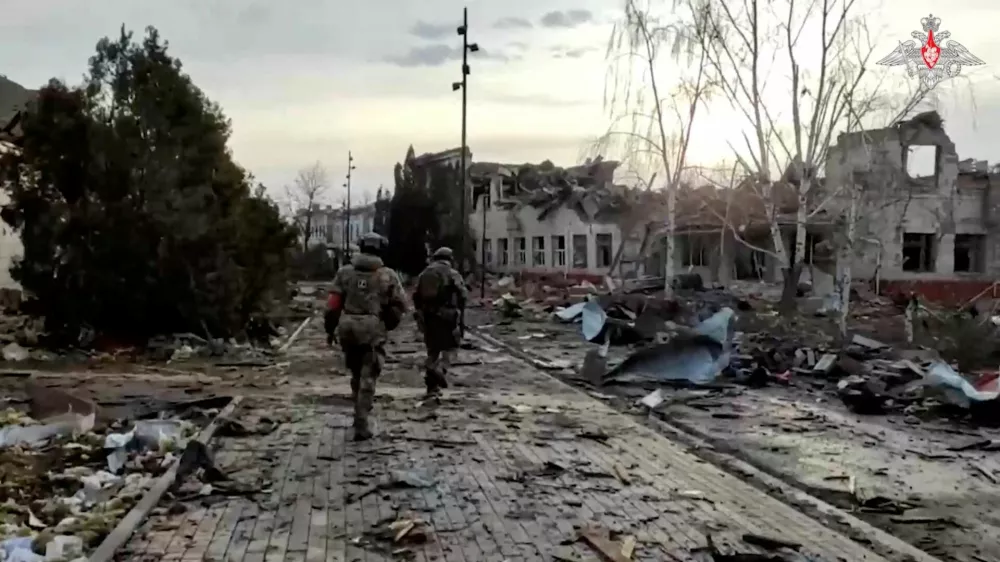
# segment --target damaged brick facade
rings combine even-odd
[[[20,284],[14,280],[11,274],[11,269],[15,262],[23,256],[23,247],[19,232],[0,219],[0,289],[9,289],[20,290]],[[9,151],[19,150],[16,145],[0,137],[0,156]],[[7,189],[0,189],[0,208],[11,200]]]
[[[512,165],[482,162],[472,163],[469,173],[473,191],[473,203],[469,218],[470,228],[475,236],[476,262],[482,261],[482,250],[485,245],[487,268],[493,271],[523,275],[599,280],[607,273],[622,238],[621,222],[629,206],[625,188],[613,185],[613,177],[619,163],[598,158],[578,166],[562,168],[551,163]]]
[[[944,130],[941,118],[934,112],[927,112],[890,128],[840,135],[828,158],[827,179],[830,185],[857,185],[865,194],[852,266],[855,280],[878,279],[881,292],[915,291],[932,300],[961,303],[988,288],[1000,272],[1000,237],[997,230],[996,180],[985,161],[959,160],[954,144]]]

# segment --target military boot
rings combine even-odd
[[[354,428],[353,441],[365,441],[371,439],[373,435],[368,418],[366,417],[360,418],[356,417],[354,421]]]
[[[434,371],[429,370],[425,372],[426,398],[435,398],[440,396],[442,387],[441,382],[441,377]]]

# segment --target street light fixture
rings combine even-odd
[[[346,189],[345,225],[344,226],[344,239],[345,243],[344,252],[345,257],[350,258],[350,241],[351,194],[351,185],[352,171],[357,167],[353,165],[353,156],[349,150],[348,161],[348,170],[346,176],[346,183],[343,184]]]
[[[467,186],[467,164],[466,160],[467,146],[467,93],[468,85],[467,78],[470,73],[470,68],[468,62],[468,53],[480,51],[478,43],[468,43],[468,10],[466,6],[463,10],[463,24],[457,28],[457,34],[462,37],[463,44],[462,51],[462,78],[460,82],[452,82],[452,91],[462,90],[461,125],[460,187],[461,193],[460,214],[462,218],[462,227],[460,233],[459,262],[459,269],[464,275],[465,271],[467,216],[466,212]],[[483,286],[481,293],[485,291],[485,208],[484,209],[481,248],[482,252]],[[462,321],[464,326],[464,310]]]

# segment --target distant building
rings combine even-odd
[[[552,163],[513,165],[479,162],[470,165],[469,175],[473,188],[473,203],[469,218],[470,228],[475,234],[475,262],[480,262],[485,249],[485,264],[488,270],[532,276],[553,276],[599,279],[610,271],[617,247],[622,243],[621,223],[628,209],[624,195],[625,188],[613,185],[613,177],[619,162],[598,159],[568,168],[555,167]]]
[[[38,92],[24,88],[0,74],[0,155],[19,149],[15,143],[21,135],[20,121],[23,109]],[[10,270],[15,260],[19,259],[24,255],[20,234],[0,219],[0,289],[20,289],[19,284],[11,277]],[[0,189],[0,208],[10,201],[7,189]]]
[[[375,204],[368,204],[358,207],[352,207],[349,214],[349,225],[346,210],[342,208],[335,208],[331,206],[325,206],[318,208],[313,211],[306,240],[307,247],[325,246],[332,254],[339,255],[349,246],[356,252],[356,245],[361,236],[374,230],[375,222]]]
[[[0,289],[20,289],[20,285],[11,277],[10,270],[15,260],[20,259],[23,255],[23,248],[20,234],[4,221],[0,220]],[[16,146],[4,140],[0,140],[0,156],[12,150],[18,150]],[[11,199],[6,189],[0,189],[0,207],[7,204]]]

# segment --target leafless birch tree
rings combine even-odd
[[[742,146],[731,146],[748,175],[754,176],[768,212],[773,249],[784,274],[783,309],[793,308],[795,290],[806,252],[807,224],[838,194],[835,190],[815,193],[835,133],[844,130],[851,119],[863,124],[875,113],[883,109],[884,86],[869,70],[873,64],[874,45],[865,22],[865,16],[852,0],[747,0],[739,4],[720,0],[690,0],[700,7],[710,6],[711,24],[703,28],[708,34],[708,60],[727,100],[746,120]],[[795,246],[788,247],[782,234],[772,195],[776,177],[796,188]],[[917,104],[927,92],[922,90],[912,98]],[[788,114],[773,104],[789,107]],[[774,85],[774,77],[785,80]]]
[[[330,188],[327,172],[321,163],[317,162],[299,171],[292,186],[286,186],[286,196],[290,216],[302,236],[303,251],[307,250],[310,236],[316,211],[327,198]]]
[[[710,83],[706,68],[708,35],[699,28],[705,24],[705,12],[677,2],[660,13],[654,12],[655,0],[624,0],[622,19],[615,24],[608,46],[607,56],[610,66],[605,91],[605,105],[611,114],[612,126],[598,143],[602,152],[616,147],[624,153],[628,165],[642,177],[648,176],[647,189],[652,188],[655,178],[661,178],[666,192],[667,233],[664,251],[666,291],[670,295],[670,282],[675,273],[674,243],[677,191],[687,164],[687,152],[698,110],[708,95]],[[627,238],[631,233],[627,224],[622,235]]]

